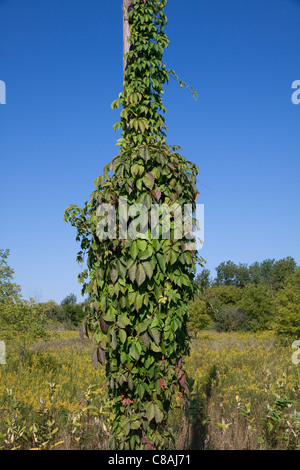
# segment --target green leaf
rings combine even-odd
[[[139,420],[136,420],[130,423],[130,427],[132,430],[136,430],[140,428],[141,424],[140,424]]]
[[[126,437],[130,432],[130,425],[131,424],[127,423],[123,426],[123,432]]]
[[[135,262],[129,269],[128,271],[129,277],[132,283],[134,283],[136,279],[137,264]]]
[[[152,329],[156,329],[154,328],[160,329],[160,323],[161,325],[160,321],[161,322],[159,318],[157,317],[155,317],[152,321],[150,327]]]
[[[125,315],[121,315],[118,319],[117,324],[120,328],[124,329],[126,326],[130,324],[130,321],[126,315],[124,314]]]
[[[156,254],[158,261],[158,262],[162,272],[165,273],[166,269],[166,261],[164,255],[160,254],[162,253],[158,253]]]
[[[123,351],[122,350],[121,357],[121,362],[123,365],[126,361],[127,362],[128,359],[127,354]]]
[[[145,390],[144,386],[141,384],[139,384],[136,389],[136,391],[139,396],[140,400],[142,400],[144,396]]]
[[[120,276],[124,279],[125,279],[127,270],[126,269],[126,268],[120,261],[119,259],[117,262],[117,269]]]
[[[149,422],[149,423],[154,419],[155,415],[154,405],[153,403],[149,403],[146,409],[146,416]]]
[[[138,125],[142,133],[144,132],[146,127],[144,122],[143,120],[139,120],[138,123]]]
[[[140,179],[137,180],[136,185],[137,189],[140,190],[142,189],[142,185],[143,181],[141,177]]]
[[[99,189],[99,185],[103,185],[103,184],[105,180],[104,176],[102,175],[101,175],[97,177],[94,182],[94,185],[97,190]]]
[[[128,302],[130,306],[135,304],[135,302],[137,294],[136,292],[130,292],[128,295]]]
[[[170,263],[171,265],[175,264],[178,258],[178,254],[174,251],[171,251],[170,258]]]
[[[142,252],[146,250],[147,246],[147,242],[144,240],[137,239],[139,240],[137,240],[137,244],[139,251],[141,251]]]
[[[134,385],[133,381],[132,374],[129,374],[128,377],[128,384],[129,390],[133,391],[132,390],[134,389]]]
[[[153,239],[152,243],[155,250],[156,251],[158,251],[160,249],[161,245],[158,239]]]
[[[136,344],[132,344],[132,347],[131,345],[129,353],[132,358],[137,361],[139,360],[140,355],[138,350]]]
[[[136,298],[136,303],[135,301],[136,307],[139,311],[142,307],[143,306],[144,294],[138,294]]]
[[[149,328],[148,330],[156,345],[159,346],[160,344],[161,336],[161,332],[157,329],[153,329]]]
[[[147,249],[139,254],[139,258],[140,260],[144,260],[149,259],[152,255],[153,254],[151,250],[150,252],[149,246]]]
[[[142,263],[143,265],[144,270],[149,280],[150,279],[153,277],[153,270],[151,265],[150,262],[146,261]]]
[[[161,423],[163,421],[164,415],[163,413],[157,405],[154,405],[154,414],[155,420],[157,424]]]
[[[148,349],[149,349],[150,345],[150,339],[148,334],[146,333],[145,333],[141,335],[140,338],[141,343]]]
[[[151,173],[147,173],[143,178],[143,182],[146,187],[151,190],[153,188],[154,184],[154,177]]]
[[[119,274],[117,270],[118,269],[112,268],[110,274],[111,280],[113,283],[114,284],[115,284],[119,276]]]
[[[151,156],[150,152],[148,148],[143,148],[139,150],[139,155],[143,160],[147,162],[151,157]]]
[[[134,240],[131,245],[130,248],[130,254],[133,260],[137,260],[136,259],[138,255],[138,249],[137,242],[138,241]]]
[[[156,345],[154,342],[151,342],[151,350],[154,352],[161,352],[161,347]]]
[[[113,350],[115,350],[117,346],[117,342],[116,333],[114,329],[112,329],[110,335],[111,333],[111,346]]]
[[[136,177],[139,173],[140,166],[137,164],[133,164],[135,165],[132,165],[131,169],[131,173],[133,177]]]
[[[137,267],[136,276],[136,281],[139,287],[140,286],[141,286],[145,280],[146,278],[146,274],[143,266],[140,262]]]
[[[122,343],[124,344],[127,338],[127,335],[124,329],[121,329],[119,332],[119,336]]]
[[[114,323],[115,321],[115,315],[111,313],[108,313],[104,315],[103,318],[106,322],[110,323]]]
[[[136,327],[136,331],[140,334],[147,330],[148,326],[147,322],[142,322],[144,323],[139,323]]]

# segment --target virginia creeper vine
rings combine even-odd
[[[104,169],[103,174],[95,179],[95,189],[83,209],[72,205],[65,211],[65,219],[77,228],[77,239],[82,244],[76,260],[83,262],[86,253],[87,270],[78,275],[83,287],[82,292],[90,296],[90,308],[80,334],[92,333],[97,345],[93,357],[94,363],[106,364],[107,393],[111,411],[110,445],[112,449],[169,449],[173,442],[173,434],[168,423],[168,416],[173,404],[174,393],[179,393],[184,401],[188,397],[187,375],[184,369],[184,357],[188,354],[190,341],[187,333],[188,303],[194,296],[196,264],[203,261],[195,250],[189,249],[190,238],[185,235],[180,240],[175,237],[176,211],[169,216],[170,228],[168,239],[165,235],[165,221],[159,220],[158,238],[153,238],[147,224],[152,205],[182,208],[186,204],[190,204],[194,213],[198,191],[196,187],[197,166],[178,154],[180,147],[169,146],[166,142],[165,109],[162,99],[164,85],[175,73],[162,63],[163,51],[170,43],[164,31],[167,21],[164,11],[167,0],[133,0],[133,7],[128,16],[130,27],[130,49],[126,57],[126,71],[123,90],[111,108],[122,108],[119,122],[113,127],[122,129],[122,137],[119,141],[119,153]],[[127,225],[137,220],[137,215],[130,214],[130,207],[136,204],[147,209],[147,218],[139,224],[145,226],[136,239],[120,237],[122,218],[120,205],[125,199],[128,205]],[[116,212],[116,238],[99,239],[99,225],[107,216],[107,212],[99,213],[98,207],[109,203]]]

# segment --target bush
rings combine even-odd
[[[226,332],[242,330],[248,330],[248,324],[247,317],[243,311],[237,306],[227,306],[222,309],[215,317],[215,329],[220,332]]]
[[[223,285],[219,286],[215,286],[206,290],[206,297],[211,301],[215,300],[213,299],[218,299],[219,303],[219,305],[223,306],[226,305],[234,305],[241,299],[242,295],[242,289],[232,286]]]
[[[191,333],[195,333],[198,331],[208,329],[213,326],[213,321],[207,311],[206,303],[201,300],[197,300],[190,303],[189,310],[189,319],[188,328]]]
[[[297,269],[287,280],[283,289],[278,293],[278,313],[275,328],[278,334],[282,335],[291,336],[298,338],[300,337],[300,268]]]
[[[249,329],[252,331],[261,331],[271,329],[274,325],[277,311],[275,298],[272,296],[272,292],[263,284],[256,285],[249,285],[242,290],[242,297],[238,304],[241,309],[247,317]]]

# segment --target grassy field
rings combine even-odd
[[[177,449],[300,449],[300,366],[292,363],[292,349],[279,343],[271,332],[258,334],[248,333],[218,333],[209,331],[200,333],[193,342],[191,353],[186,362],[189,377],[194,381],[190,407],[186,410],[181,410],[179,397],[174,398],[177,407],[169,418],[177,433]],[[7,364],[0,366],[0,449],[106,449],[109,424],[106,419],[104,396],[105,378],[103,366],[96,371],[91,363],[93,344],[80,342],[77,332],[63,332],[49,341],[35,344],[28,352],[24,366],[20,368],[18,356],[12,345],[8,347]]]

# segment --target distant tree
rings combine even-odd
[[[61,306],[64,307],[69,306],[73,306],[77,304],[77,298],[75,294],[72,293],[70,294],[64,298],[62,302],[61,301]]]
[[[298,267],[293,274],[292,274],[286,279],[284,287],[278,293],[278,314],[276,320],[276,330],[279,335],[291,336],[296,339],[300,339],[300,268]]]
[[[14,300],[10,299],[4,303],[0,304],[0,339],[8,343],[12,343],[19,351],[21,367],[23,365],[24,357],[27,347],[35,342],[39,339],[45,339],[49,338],[49,334],[46,329],[46,318],[40,305],[36,304],[33,299],[27,301],[20,299]]]
[[[295,260],[290,257],[286,257],[288,258],[281,259],[274,264],[273,269],[270,275],[269,280],[269,287],[274,290],[277,290],[284,287],[285,282],[288,277],[295,272],[297,266]]]
[[[223,306],[233,305],[237,304],[242,297],[242,291],[236,287],[231,285],[221,285],[219,286],[215,286],[210,288],[206,290],[205,297],[214,303],[214,304],[219,311]],[[218,304],[216,301],[217,298]]]
[[[204,268],[201,271],[198,275],[196,281],[201,291],[204,292],[207,288],[211,286],[211,280],[210,276],[211,274],[209,269]]]
[[[19,298],[21,294],[21,287],[13,282],[14,271],[7,263],[7,259],[10,253],[8,249],[4,250],[0,248],[0,303],[6,302],[10,299],[15,300]]]
[[[248,266],[249,265],[240,263],[238,266],[236,273],[235,286],[239,288],[243,288],[250,283],[250,275]]]
[[[216,315],[215,320],[214,326],[217,331],[228,332],[233,331],[248,330],[248,324],[247,317],[240,307],[236,306],[229,305],[222,308],[220,312]]]
[[[195,334],[198,331],[208,329],[213,326],[213,321],[211,317],[208,313],[206,302],[199,299],[190,303],[189,308],[189,320],[188,327],[189,331]]]
[[[217,274],[215,281],[215,285],[221,285],[234,286],[239,288],[243,288],[250,284],[257,285],[263,283],[272,291],[276,291],[283,287],[286,278],[296,270],[296,263],[294,259],[289,257],[277,261],[274,259],[267,259],[260,263],[256,262],[249,266],[241,263],[237,265],[231,261],[223,262],[216,268]]]
[[[40,305],[45,316],[46,316],[49,327],[50,328],[65,327],[72,328],[72,323],[69,317],[64,309],[53,300],[48,300],[50,301],[38,304]]]
[[[262,282],[262,275],[261,264],[258,262],[256,262],[249,266],[249,279],[250,283],[257,285]]]
[[[76,295],[72,293],[67,296],[61,303],[61,307],[67,318],[71,320],[71,321],[75,326],[79,326],[83,319],[85,318],[86,314],[83,308],[83,304],[77,304],[77,299]]]
[[[226,261],[228,262],[223,262],[219,264],[216,268],[217,275],[215,281],[217,285],[235,285],[236,281],[236,277],[238,266],[234,263],[231,261]]]
[[[7,259],[9,255],[9,250],[0,250],[0,340],[3,340],[7,343],[13,343],[13,346],[19,351],[21,365],[23,365],[24,357],[27,347],[38,339],[47,338],[48,334],[46,330],[46,319],[40,307],[36,304],[34,300],[26,301],[21,298],[21,287],[13,282],[14,271],[7,263]]]
[[[216,286],[216,285],[206,289],[201,298],[202,306],[202,312],[204,312],[204,305],[205,307],[205,312],[213,321],[219,313],[226,307],[231,306],[236,306],[239,301],[242,297],[242,290],[236,287],[229,285],[222,285]],[[191,313],[192,317],[195,314]]]
[[[234,286],[237,287],[242,288],[250,282],[250,275],[249,270],[247,265],[241,263],[238,265],[233,262],[229,260],[228,262],[223,262],[216,268],[217,274],[215,282],[218,285]]]
[[[252,331],[260,331],[274,328],[276,314],[276,304],[275,300],[267,286],[263,284],[256,285],[250,284],[243,289],[242,290],[242,297],[238,304],[239,308],[246,314],[249,327]]]
[[[45,315],[46,315],[47,319],[52,320],[57,319],[62,320],[66,318],[64,313],[60,305],[58,305],[54,300],[50,300],[48,301],[40,304],[42,308]]]
[[[273,291],[277,291],[278,289],[283,288],[286,278],[295,271],[296,267],[296,262],[291,256],[277,261],[274,259],[267,259],[260,263],[256,262],[249,267],[250,282],[255,284],[264,283],[267,287]]]
[[[276,260],[274,259],[266,259],[260,264],[261,274],[261,281],[268,285],[269,287],[269,282]]]

